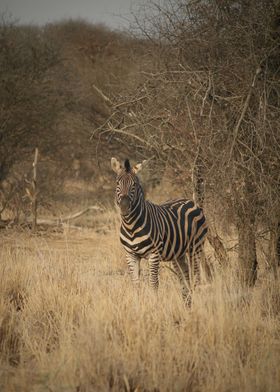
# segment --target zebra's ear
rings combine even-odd
[[[145,160],[141,163],[137,164],[133,167],[133,169],[134,173],[136,174],[143,169],[143,168],[147,163],[149,161]]]
[[[111,159],[111,167],[113,171],[117,174],[121,174],[120,173],[122,169],[120,162],[115,158],[113,156]]]

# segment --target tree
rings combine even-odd
[[[124,120],[120,126],[120,113],[110,118],[110,132],[135,139],[143,150],[156,156],[158,161],[165,163],[172,162],[171,167],[174,171],[173,179],[182,178],[181,184],[188,181],[198,153],[203,169],[206,213],[217,216],[218,222],[230,216],[238,231],[241,279],[248,284],[254,284],[257,276],[256,235],[257,227],[267,227],[273,231],[280,221],[279,183],[280,141],[279,125],[280,119],[280,60],[279,3],[271,0],[250,1],[232,0],[171,0],[164,2],[151,2],[142,14],[136,13],[137,30],[149,40],[154,61],[152,70],[143,72],[143,80],[137,89],[132,92],[127,105],[123,104]]]
[[[55,121],[59,108],[55,86],[51,83],[50,73],[52,69],[59,61],[59,54],[58,47],[44,32],[43,28],[27,26],[20,26],[2,16],[0,27],[0,67],[1,71],[0,88],[0,182],[6,178],[12,165],[19,160],[23,159],[24,155],[33,151],[41,137],[43,130],[51,128]]]

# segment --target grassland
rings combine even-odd
[[[147,265],[142,261],[142,283],[138,291],[133,288],[126,273],[126,266],[117,235],[117,223],[113,223],[105,232],[92,230],[65,230],[61,233],[43,233],[35,235],[26,232],[12,231],[1,231],[0,243],[0,391],[71,391],[75,392],[104,391],[280,391],[280,281],[273,278],[267,271],[262,273],[255,288],[248,290],[242,289],[236,277],[236,267],[234,263],[222,268],[217,268],[212,282],[196,291],[192,309],[188,310],[183,305],[176,276],[163,265],[161,272],[160,288],[157,295],[151,292],[147,284]]]

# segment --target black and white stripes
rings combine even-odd
[[[143,191],[136,173],[141,170],[146,161],[131,168],[130,164],[127,159],[123,166],[113,157],[110,164],[117,175],[116,196],[116,203],[120,209],[121,217],[120,240],[126,252],[129,270],[133,283],[139,283],[140,271],[140,258],[149,258],[150,284],[153,288],[158,288],[158,274],[160,261],[171,261],[181,281],[184,297],[188,297],[191,290],[200,280],[200,259],[207,230],[207,225],[203,211],[190,200],[180,199],[168,201],[161,205],[157,205],[145,200]]]

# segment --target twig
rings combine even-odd
[[[114,109],[115,107],[116,109],[122,106],[133,104],[133,103],[138,102],[148,97],[146,96],[148,95],[143,95],[145,96],[142,96],[138,98],[132,99],[134,100],[122,102],[114,105]]]
[[[109,105],[114,105],[110,98],[105,95],[98,87],[93,84],[92,85],[92,86],[97,93],[102,97],[105,102],[111,104]]]
[[[230,149],[229,160],[230,161],[231,159],[234,147],[238,134],[239,129],[248,108],[253,89],[255,86],[256,79],[259,74],[260,74],[261,70],[261,69],[259,66],[256,70],[253,80],[247,95],[245,102],[238,121],[234,129],[233,134],[233,139],[232,144]]]
[[[208,81],[208,86],[202,101],[202,104],[200,112],[200,115],[202,118],[203,114],[204,108],[206,100],[208,97],[212,86],[211,81],[210,73],[209,72]]]

